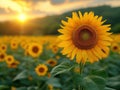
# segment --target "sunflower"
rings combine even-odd
[[[14,39],[13,42],[12,40],[10,44],[11,48],[12,49],[14,50],[18,48],[18,41],[17,43]]]
[[[8,64],[8,67],[11,68],[17,68],[17,67],[19,63],[19,61],[16,61],[16,60]]]
[[[47,75],[49,79],[51,76],[51,75],[48,71]]]
[[[60,58],[60,56],[58,55],[55,57],[58,61]]]
[[[3,52],[0,52],[0,62],[4,61],[6,56],[7,55]]]
[[[74,70],[75,71],[73,72],[80,73],[80,68],[79,67],[75,67]]]
[[[6,52],[7,48],[7,45],[5,44],[1,44],[0,47],[0,51],[5,52]]]
[[[14,61],[14,57],[11,55],[7,55],[5,58],[6,63],[9,64],[13,63]]]
[[[120,51],[120,47],[119,44],[115,43],[114,42],[111,46],[111,50],[114,52],[119,52]]]
[[[36,73],[40,76],[44,76],[47,72],[48,71],[48,67],[44,64],[39,64],[35,69]]]
[[[28,76],[28,80],[32,81],[33,79],[33,77],[32,76]]]
[[[12,86],[11,89],[12,90],[16,90],[16,87]]]
[[[53,60],[54,59],[49,59],[48,61],[47,59],[47,64],[48,64],[53,67],[57,64],[57,61]]]
[[[53,85],[48,84],[50,85],[48,85],[48,90],[53,90]]]
[[[84,63],[87,61],[91,62],[92,63],[99,60],[99,59],[107,57],[109,53],[109,49],[108,46],[110,46],[112,40],[110,36],[112,34],[108,32],[111,28],[110,29],[110,25],[103,25],[103,24],[105,21],[106,20],[102,21],[102,15],[101,17],[95,16],[93,12],[85,12],[83,16],[81,12],[78,12],[78,14],[75,12],[72,13],[72,18],[68,17],[68,22],[62,20],[62,22],[61,29],[57,30],[63,35],[61,35],[57,38],[60,40],[59,47],[62,47],[63,49],[62,51],[63,55],[67,55],[72,61],[76,55],[76,62],[79,63],[81,62]]]
[[[42,45],[37,43],[31,43],[28,48],[27,50],[28,50],[29,55],[31,55],[33,57],[38,57],[42,52]]]
[[[51,44],[51,48],[54,54],[55,53],[56,54],[57,53],[59,49],[57,45],[58,44]]]

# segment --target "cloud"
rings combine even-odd
[[[0,8],[0,14],[6,14],[7,10],[6,12],[4,8]]]
[[[104,4],[110,5],[114,7],[115,6],[120,6],[120,0],[106,0],[109,1]]]
[[[87,7],[87,5],[90,4],[88,3],[92,1],[85,1],[73,2],[69,2],[65,1],[64,3],[57,5],[59,4],[54,4],[54,5],[50,3],[52,2],[48,1],[43,1],[45,2],[40,2],[36,5],[34,9],[45,13],[48,14],[60,14],[67,11],[82,7]]]
[[[51,3],[54,4],[62,4],[66,1],[64,0],[51,0]]]
[[[10,0],[1,0],[0,2],[0,6],[1,8],[5,8],[6,10],[9,9],[8,11],[11,10],[17,12],[21,12],[22,10],[21,6],[15,2],[14,2]]]
[[[64,12],[80,8],[90,7],[91,6],[106,5],[116,6],[120,6],[120,1],[118,0],[0,0],[0,17],[3,14],[7,16],[8,15],[14,14],[13,15],[21,13],[25,13],[29,15],[30,16],[41,16],[39,17],[43,16],[42,17],[47,15],[60,14],[64,13]]]

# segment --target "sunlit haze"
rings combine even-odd
[[[22,22],[26,21],[27,18],[25,14],[23,13],[22,13],[18,15],[18,19],[21,23]]]
[[[68,11],[80,8],[84,8],[93,6],[106,5],[110,5],[114,7],[116,6],[120,6],[120,0],[0,0],[0,21],[11,20],[15,19],[15,17],[17,17],[19,13],[25,12],[28,15],[27,18],[31,18],[42,17],[49,15],[52,15],[61,14]],[[23,16],[22,17],[23,19]]]

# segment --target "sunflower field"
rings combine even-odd
[[[120,90],[120,34],[113,34],[109,32],[110,28],[110,25],[102,25],[106,21],[102,21],[102,17],[94,16],[93,12],[86,13],[82,15],[79,11],[79,17],[77,13],[73,12],[71,17],[67,17],[69,21],[62,21],[61,29],[57,30],[62,34],[57,36],[1,36],[0,39],[0,90]]]

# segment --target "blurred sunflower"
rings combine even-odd
[[[42,76],[46,75],[47,71],[48,71],[48,67],[44,64],[40,64],[35,68],[35,72],[40,76]]]
[[[80,68],[79,67],[75,67],[74,70],[75,71],[73,72],[80,73]]]
[[[11,89],[12,90],[16,90],[16,87],[12,86]]]
[[[14,50],[18,48],[18,42],[13,40],[13,42],[12,40],[10,44],[11,48],[12,49]]]
[[[25,56],[29,56],[29,53],[28,48],[30,45],[31,44],[26,44],[24,47],[25,51],[24,54]]]
[[[49,59],[48,61],[47,59],[47,64],[48,64],[53,67],[57,64],[57,61],[53,60],[54,59]]]
[[[33,79],[33,77],[32,76],[28,76],[28,80],[32,81]]]
[[[20,46],[24,49],[26,49],[26,48],[28,45],[28,41],[26,40],[24,40],[20,42]]]
[[[42,52],[42,45],[41,45],[37,43],[31,43],[28,48],[27,50],[28,50],[29,55],[31,55],[33,57],[38,57]]]
[[[48,71],[47,75],[49,79],[51,76],[51,75]]]
[[[53,90],[53,85],[48,84],[50,85],[48,85],[48,90]]]
[[[59,49],[57,45],[58,44],[54,44],[52,45],[51,43],[51,48],[53,52],[53,53],[57,53]]]
[[[69,18],[68,16],[68,22],[64,21],[62,21],[63,26],[60,27],[63,29],[59,29],[59,31],[62,35],[59,36],[60,41],[61,39],[59,46],[63,48],[62,53],[73,60],[76,55],[76,62],[79,63],[81,62],[84,63],[87,61],[91,62],[92,63],[99,60],[100,59],[108,56],[109,52],[109,50],[108,46],[110,46],[112,40],[110,36],[112,34],[108,32],[111,28],[109,26],[111,25],[103,25],[103,24],[105,21],[106,20],[102,21],[102,15],[101,17],[95,16],[93,12],[85,12],[83,16],[81,12],[78,13],[78,14],[75,12],[72,13],[72,18]]]
[[[2,52],[0,52],[0,62],[4,61],[6,56],[6,53]]]
[[[5,44],[1,44],[0,47],[0,51],[5,52],[6,52],[7,48],[7,45]]]
[[[9,64],[13,63],[14,61],[14,57],[11,55],[7,55],[5,58],[6,63]]]
[[[8,64],[8,67],[11,68],[17,68],[17,67],[19,63],[19,61],[16,61],[16,60]]]
[[[58,61],[60,58],[60,56],[58,55],[55,57]]]
[[[113,43],[111,46],[111,50],[114,52],[119,52],[120,50],[120,45],[116,43]]]

